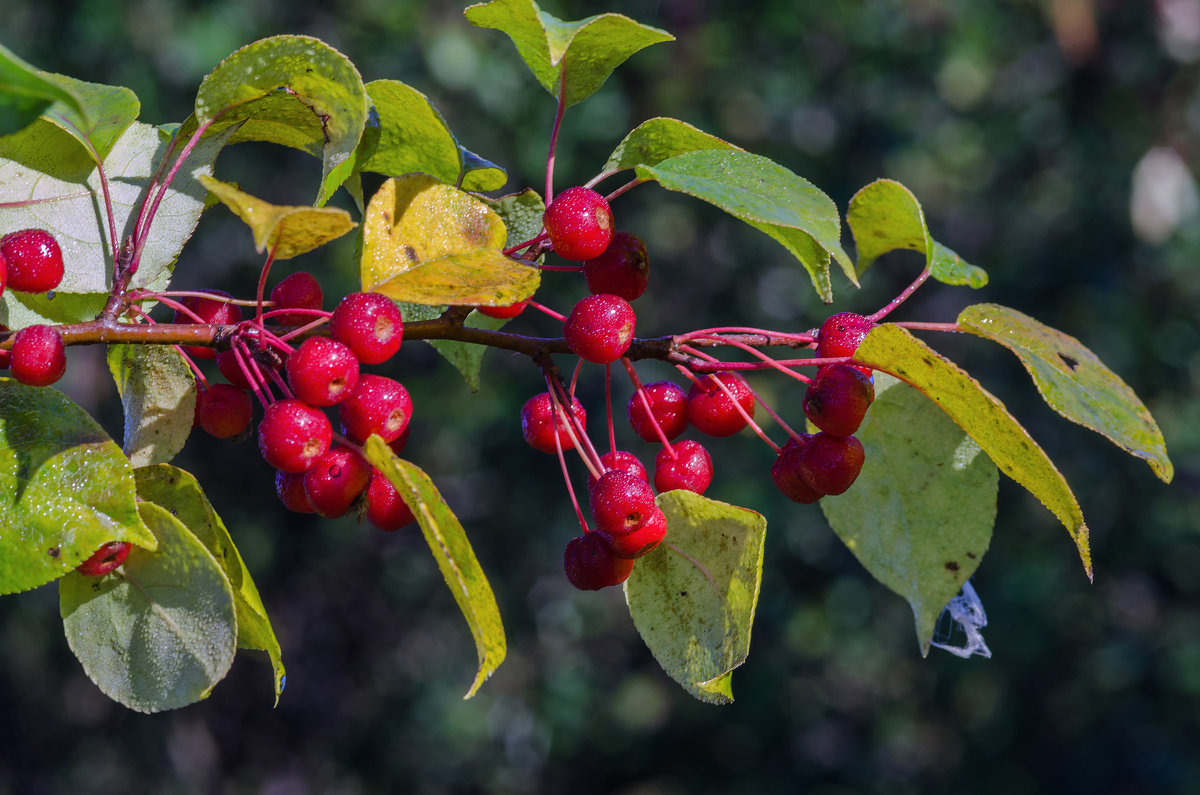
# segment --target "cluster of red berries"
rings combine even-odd
[[[398,454],[404,447],[413,406],[405,386],[390,378],[362,372],[359,365],[378,365],[393,357],[403,341],[402,313],[392,300],[378,293],[356,293],[346,296],[331,314],[322,311],[323,294],[314,276],[300,271],[279,282],[271,292],[272,309],[262,316],[281,326],[314,327],[328,320],[329,336],[308,336],[296,349],[268,339],[265,326],[254,320],[242,321],[241,308],[220,291],[204,291],[213,297],[189,296],[181,301],[174,321],[185,323],[236,325],[230,348],[217,353],[206,347],[186,347],[192,358],[213,359],[229,383],[198,384],[196,423],[218,439],[245,435],[253,416],[252,391],[267,403],[258,431],[259,450],[265,460],[277,470],[275,484],[278,497],[289,510],[332,518],[344,515],[360,504],[368,520],[382,530],[397,530],[415,518],[390,482],[355,449],[372,434],[379,434]],[[334,428],[324,409],[336,406],[342,438],[351,444],[335,444]],[[271,383],[287,396],[271,401]]]
[[[64,266],[61,249],[53,235],[42,229],[27,229],[0,236],[0,292],[7,288],[15,291],[34,294],[52,291],[58,287],[64,277]],[[61,337],[53,327],[46,325],[34,325],[18,330],[14,336],[11,351],[0,352],[0,367],[8,367],[16,380],[24,384],[42,386],[53,384],[61,378],[65,371],[65,350]],[[0,331],[8,330],[0,325]]]
[[[803,409],[810,422],[820,430],[817,434],[801,433],[789,439],[781,450],[771,469],[772,480],[784,495],[799,503],[812,504],[824,496],[843,494],[858,477],[865,459],[863,445],[852,435],[859,427],[875,395],[869,369],[847,364],[832,364],[821,367],[807,390],[803,403]],[[874,325],[868,318],[852,313],[840,313],[829,317],[820,328],[817,339],[817,355],[823,359],[851,356]]]

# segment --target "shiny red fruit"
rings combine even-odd
[[[34,386],[47,386],[58,381],[64,373],[66,365],[65,350],[61,337],[54,327],[45,325],[33,325],[19,330],[14,337],[11,352],[10,369],[14,378],[21,383]]]
[[[401,311],[391,299],[379,293],[352,293],[344,297],[332,314],[330,321],[330,333],[333,338],[345,344],[352,350],[359,361],[364,364],[380,364],[391,358],[400,349],[403,339],[403,321]]]
[[[399,529],[415,521],[415,517],[395,488],[380,471],[374,470],[367,491],[367,519],[378,529],[391,532]]]
[[[594,532],[571,539],[568,543],[564,552],[564,568],[568,581],[576,588],[582,590],[595,590],[621,584],[629,577],[633,567],[633,560],[621,558],[615,555],[601,534]]]
[[[634,337],[636,316],[628,302],[618,296],[605,294],[585,297],[576,304],[564,323],[564,337],[571,351],[587,361],[602,364],[610,363],[620,358],[628,349]]]
[[[252,401],[249,393],[233,385],[218,383],[204,389],[199,389],[197,396],[197,416],[200,427],[212,436],[223,439],[235,437],[243,433],[251,422],[253,413]]]
[[[341,402],[351,395],[359,380],[359,362],[349,347],[338,341],[327,337],[316,336],[307,338],[288,358],[285,364],[288,381],[297,398],[313,406],[330,406]]]
[[[755,398],[744,378],[735,372],[725,371],[701,377],[699,383],[693,383],[687,398],[687,417],[689,422],[700,431],[711,436],[722,437],[736,433],[747,426],[747,421],[737,406],[750,418],[754,416]]]
[[[29,293],[43,293],[57,288],[64,277],[64,266],[61,249],[53,235],[42,229],[26,229],[7,234],[0,238],[0,254],[3,258],[7,276],[7,286],[12,290]]]
[[[367,488],[371,480],[372,469],[369,463],[355,451],[347,447],[337,446],[330,449],[316,459],[303,475],[304,492],[309,504],[318,515],[327,518],[335,518],[344,515]]]
[[[541,393],[530,398],[522,407],[520,415],[523,434],[526,441],[537,450],[552,454],[556,452],[555,436],[563,451],[573,449],[574,445],[566,425],[567,419],[561,416],[556,417],[550,393]],[[572,412],[582,427],[586,429],[587,415],[577,398],[572,398]]]
[[[271,290],[272,312],[284,309],[321,310],[323,302],[323,292],[315,277],[310,272],[301,271],[288,275]],[[319,319],[319,315],[308,312],[272,314],[270,320],[281,325],[300,326]]]
[[[687,428],[687,393],[678,385],[671,382],[663,381],[644,386],[647,401],[651,407],[649,413],[639,394],[635,393],[630,399],[627,406],[627,416],[632,428],[639,437],[650,442],[661,441],[653,425],[656,419],[668,441],[680,435]]]
[[[807,418],[821,430],[836,436],[848,436],[857,431],[874,397],[874,389],[870,379],[857,366],[842,364],[821,366],[813,383],[808,386],[802,405]]]
[[[259,425],[259,449],[264,459],[273,467],[284,472],[298,473],[306,471],[314,461],[330,448],[332,437],[332,426],[323,412],[298,400],[289,399],[276,402],[268,406]]]
[[[611,209],[603,196],[595,191],[585,187],[576,186],[565,190],[557,195],[545,211],[543,221],[555,253],[567,260],[584,261],[600,256],[612,241],[614,224]]]
[[[672,445],[670,449],[664,448],[657,454],[654,481],[655,489],[660,492],[681,489],[703,494],[711,483],[713,475],[713,463],[710,455],[704,446],[694,440],[684,440]]]
[[[377,434],[386,442],[391,442],[400,437],[407,427],[413,412],[411,397],[405,387],[393,379],[370,374],[360,376],[357,384],[346,399],[338,405],[339,416],[348,436],[355,440],[364,441],[373,434]]]
[[[644,293],[648,283],[649,263],[645,244],[639,236],[626,232],[616,232],[606,250],[598,256],[585,262],[583,272],[588,289],[593,295],[606,294],[616,295],[628,301],[633,301]]]

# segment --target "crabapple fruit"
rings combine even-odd
[[[576,186],[564,190],[553,199],[545,211],[543,221],[547,234],[556,253],[563,258],[576,261],[585,261],[599,256],[608,248],[613,236],[613,215],[606,199],[600,194],[586,187]]]

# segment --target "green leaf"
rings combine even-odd
[[[134,467],[167,462],[181,450],[193,427],[196,399],[195,376],[174,347],[157,345],[110,345],[107,351],[107,362],[122,400],[125,421],[123,450]]]
[[[471,392],[478,392],[481,384],[480,378],[483,355],[489,350],[488,346],[448,340],[431,340],[430,344],[459,371]],[[464,322],[464,327],[496,330],[504,326],[509,321],[490,317],[473,311]]]
[[[120,137],[137,118],[140,112],[140,103],[133,91],[127,88],[86,82],[62,75],[43,73],[44,77],[57,83],[78,98],[78,103],[57,101],[45,111],[45,118],[77,139],[100,163],[105,160]]]
[[[641,24],[623,15],[608,13],[572,22],[565,22],[541,10],[533,0],[494,0],[471,6],[464,11],[467,20],[479,27],[499,30],[509,36],[521,57],[541,85],[557,98],[563,88],[562,70],[566,68],[565,105],[570,106],[585,99],[600,88],[617,66],[642,49],[656,43],[675,40],[673,36],[665,31]]]
[[[361,273],[363,289],[382,293],[398,301],[423,304],[505,305],[528,298],[537,288],[541,273],[534,267],[517,262],[501,253],[507,234],[500,216],[482,201],[461,190],[420,173],[385,181],[370,201],[364,222]]]
[[[276,703],[284,688],[285,671],[281,658],[281,649],[260,596],[249,572],[225,525],[213,508],[196,479],[189,473],[176,467],[161,464],[135,470],[138,497],[162,507],[184,524],[212,555],[230,583],[237,619],[237,648],[267,651],[272,664]]]
[[[249,226],[253,235],[257,253],[273,249],[276,260],[289,259],[311,251],[346,234],[357,226],[345,210],[334,208],[322,208],[307,206],[285,206],[273,205],[239,190],[230,184],[202,175],[199,181],[223,203]]]
[[[856,437],[865,447],[866,462],[852,489],[842,496],[826,496],[819,504],[835,533],[875,578],[908,601],[912,607],[922,655],[926,655],[941,612],[976,570],[989,544],[996,515],[998,476],[996,468],[977,443],[921,393],[884,373],[876,373],[876,397]]]
[[[24,296],[5,290],[0,320],[15,329],[33,322],[76,322],[93,318],[109,292],[113,267],[107,219],[104,211],[97,168],[88,155],[68,133],[42,119],[16,135],[0,138],[0,203],[23,203],[27,206],[0,206],[0,229],[43,228],[55,235],[62,250],[66,274],[53,298]],[[171,184],[155,216],[139,266],[130,286],[157,290],[167,286],[175,260],[197,224],[207,193],[197,177],[211,173],[211,166],[227,136],[218,134],[200,142]],[[105,161],[119,238],[131,234],[149,180],[168,147],[154,127],[134,121],[121,136]]]
[[[415,516],[442,574],[467,622],[476,645],[479,662],[477,676],[464,698],[472,697],[506,657],[507,645],[495,597],[461,525],[428,476],[418,467],[397,457],[378,435],[372,435],[363,447],[368,460],[388,478]]]
[[[60,580],[60,609],[68,643],[91,680],[108,696],[129,708],[146,713],[182,707],[203,699],[228,672],[235,654],[236,620],[230,584],[214,558],[177,518],[158,505],[142,503],[138,510],[159,541],[156,554],[135,548],[119,570],[100,579],[72,573]]]
[[[892,374],[914,386],[931,399],[973,438],[1003,472],[1032,493],[1061,521],[1075,543],[1089,580],[1092,576],[1088,529],[1077,501],[1062,475],[1024,428],[1010,415],[1002,403],[962,370],[901,327],[884,323],[871,330],[854,354],[853,360]]]
[[[898,249],[909,249],[925,254],[931,277],[943,283],[977,288],[985,286],[988,280],[986,272],[963,261],[955,252],[933,240],[928,230],[922,208],[914,195],[902,183],[882,178],[862,188],[850,201],[847,220],[855,239],[858,255],[857,274],[862,275],[881,254]]]
[[[714,205],[774,238],[798,258],[808,271],[819,296],[827,303],[833,300],[829,280],[829,259],[831,255],[838,261],[848,278],[857,285],[854,267],[840,245],[840,222],[837,209],[831,199],[805,179],[766,158],[739,150],[709,149],[689,152],[668,158],[653,166],[640,165],[635,169],[639,180],[655,179],[666,189],[691,195]]]
[[[316,203],[323,206],[354,169],[352,156],[364,131],[368,114],[368,98],[360,74],[348,58],[318,39],[305,36],[285,35],[266,38],[243,47],[222,61],[203,81],[196,97],[195,116],[199,124],[214,121],[213,131],[243,122],[231,142],[265,141],[297,148],[323,160],[323,173]]]
[[[979,304],[966,307],[959,315],[958,324],[964,330],[1000,343],[1015,353],[1032,377],[1037,388],[1049,405],[1065,418],[1101,434],[1132,455],[1146,460],[1158,478],[1169,483],[1173,477],[1173,465],[1168,457],[1162,433],[1147,408],[1128,385],[1102,363],[1094,353],[1075,338],[1048,326],[1016,310],[995,304]]]
[[[70,90],[16,56],[11,50],[0,44],[0,136],[16,133],[32,123],[54,102],[59,102],[81,112],[80,100]]]
[[[752,625],[761,583],[766,522],[760,514],[682,490],[661,493],[656,499],[667,520],[667,538],[656,550],[640,559],[623,587],[633,621],[645,643],[666,673],[700,701],[720,704],[732,702],[731,671],[742,664],[748,655]]]
[[[602,171],[616,171],[634,168],[639,165],[652,166],[672,157],[694,151],[720,149],[741,150],[732,144],[702,131],[685,122],[670,118],[659,117],[647,120],[626,135],[610,156]]]
[[[463,178],[460,186],[465,190],[480,192],[497,190],[503,187],[507,181],[507,174],[504,169],[492,162],[464,148],[460,144],[459,148],[463,164]]]
[[[136,513],[133,473],[128,460],[107,434],[84,410],[53,388],[25,386],[9,378],[0,378],[0,594],[19,592],[50,582],[75,568],[106,542],[125,541],[153,550],[156,541]]]

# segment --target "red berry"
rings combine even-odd
[[[197,413],[199,425],[208,433],[217,438],[228,438],[235,437],[244,432],[252,420],[253,409],[251,398],[249,393],[233,385],[218,383],[199,391],[197,395]]]
[[[131,551],[131,544],[127,542],[115,541],[104,544],[91,556],[77,567],[76,571],[86,576],[99,577],[106,575],[124,563]]]
[[[508,319],[520,315],[525,309],[528,304],[527,300],[504,306],[476,306],[475,309],[486,316],[498,319]]]
[[[614,294],[630,302],[644,293],[648,283],[649,261],[644,243],[639,236],[626,232],[617,232],[606,250],[597,257],[585,262],[583,271],[588,289],[592,294]]]
[[[636,475],[624,470],[610,470],[603,473],[589,489],[591,512],[600,531],[616,535],[628,534],[642,525],[657,509],[653,491],[647,482]]]
[[[772,480],[780,491],[791,500],[803,504],[811,504],[816,502],[824,495],[809,484],[802,474],[801,459],[808,446],[809,434],[800,434],[799,438],[790,438],[779,453],[770,471]]]
[[[634,565],[633,560],[616,557],[600,533],[590,532],[569,541],[564,552],[564,568],[568,581],[576,588],[582,590],[598,590],[602,588],[621,584],[628,578]]]
[[[386,531],[395,531],[415,521],[415,517],[396,489],[380,471],[374,470],[367,491],[367,519],[378,529]]]
[[[0,253],[0,293],[2,293],[7,283],[7,273],[6,260],[1,250]]]
[[[9,369],[11,362],[11,350],[0,350],[0,369]],[[0,323],[0,332],[7,333],[10,329],[2,323]]]
[[[315,512],[308,500],[304,490],[304,473],[292,473],[277,471],[275,477],[275,487],[277,496],[285,507],[294,512],[304,514],[310,514]]]
[[[656,458],[656,468],[654,478],[654,487],[660,492],[682,489],[701,494],[707,489],[711,482],[713,474],[713,466],[711,457],[707,450],[698,442],[690,440],[684,440],[660,451]]]
[[[826,495],[838,495],[844,493],[858,477],[865,460],[865,452],[861,443],[853,436],[834,436],[821,432],[812,436],[811,441],[800,460],[801,472],[807,482],[815,489]]]
[[[876,324],[864,316],[849,312],[842,312],[831,316],[821,325],[817,339],[817,353],[822,358],[848,357],[852,356],[869,331],[874,328]]]
[[[318,515],[327,518],[335,518],[344,515],[367,488],[372,476],[372,467],[358,453],[345,446],[336,446],[315,459],[311,467],[303,473],[303,488],[309,504]]]
[[[633,429],[642,439],[652,442],[660,441],[651,417],[657,421],[667,439],[671,440],[683,433],[687,426],[687,395],[681,387],[671,382],[664,381],[645,385],[644,390],[651,409],[647,412],[645,404],[637,392],[632,396],[627,406],[627,416]]]
[[[585,297],[578,302],[564,323],[564,336],[571,351],[588,361],[605,364],[618,360],[628,349],[634,337],[636,317],[628,302],[619,296],[606,294]]]
[[[556,452],[555,435],[564,451],[573,449],[574,444],[567,430],[565,417],[556,417],[550,393],[540,393],[527,400],[521,410],[521,422],[524,438],[532,446],[540,451],[552,454]],[[581,426],[586,428],[586,413],[577,398],[572,398],[572,411]]]
[[[321,310],[323,302],[323,293],[317,279],[310,273],[302,271],[288,275],[271,290],[272,311],[288,309]],[[271,320],[282,325],[296,326],[303,325],[318,319],[319,315],[304,313],[271,314]]]
[[[242,370],[236,353],[232,350],[224,350],[217,353],[216,359],[218,369],[229,383],[242,389],[250,389],[251,384]],[[245,361],[247,368],[251,366],[251,362]]]
[[[662,511],[655,506],[653,510],[639,526],[624,534],[599,531],[615,555],[622,558],[633,559],[649,554],[660,544],[665,537],[667,528],[665,516]]]
[[[5,262],[8,287],[13,290],[30,293],[43,293],[58,287],[64,277],[64,265],[61,251],[53,235],[42,229],[27,229],[5,235],[0,240],[0,252]]]
[[[724,371],[700,378],[699,383],[693,383],[687,398],[687,418],[692,425],[702,432],[712,436],[723,437],[736,433],[747,425],[747,421],[737,409],[734,400],[749,417],[754,417],[755,398],[744,378],[735,372]],[[725,386],[724,390],[718,385],[718,381]]]
[[[339,406],[339,416],[350,438],[365,441],[371,434],[377,434],[386,442],[393,442],[404,432],[411,418],[413,410],[411,399],[405,387],[394,379],[367,374],[360,377],[357,384],[346,399]]]
[[[638,477],[649,483],[649,476],[643,464],[634,454],[626,451],[618,450],[614,452],[611,451],[600,456],[600,460],[607,470],[623,470]],[[588,482],[589,488],[596,482],[589,472]]]
[[[231,294],[222,290],[208,289],[197,291],[218,297],[211,299],[189,296],[181,298],[180,302],[189,312],[176,310],[173,322],[186,324],[225,325],[239,323],[242,318],[242,311],[239,306],[220,299],[232,299]],[[203,346],[184,346],[184,350],[194,358],[213,360],[217,357],[215,349]]]
[[[21,383],[36,386],[47,386],[59,380],[65,372],[66,363],[64,346],[61,337],[55,328],[45,325],[32,325],[17,331],[13,341],[10,366],[13,377]]]
[[[297,398],[313,406],[328,406],[336,404],[347,398],[358,383],[359,377],[359,363],[350,348],[342,343],[327,337],[315,336],[307,339],[287,358],[285,366],[289,383]]]
[[[588,188],[578,186],[569,188],[558,194],[546,209],[543,219],[546,231],[556,253],[565,259],[583,261],[595,258],[602,254],[609,245],[613,236],[613,216],[608,203],[602,195]]]
[[[403,321],[401,311],[391,299],[379,293],[352,293],[345,297],[334,311],[330,320],[330,332],[333,338],[345,344],[352,350],[359,361],[364,364],[380,364],[391,358],[399,349],[403,340]]]
[[[821,430],[835,436],[850,436],[858,429],[874,396],[874,389],[869,377],[863,374],[860,368],[852,365],[836,364],[819,368],[816,378],[808,387],[803,402],[803,409],[809,420]]]
[[[323,412],[298,400],[290,399],[276,402],[268,406],[259,425],[259,449],[264,459],[273,467],[286,472],[297,473],[306,471],[316,459],[330,448],[332,433],[331,424]]]

